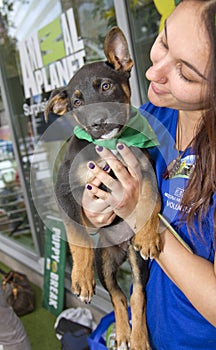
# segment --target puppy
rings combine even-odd
[[[95,250],[94,242],[82,211],[82,197],[85,186],[89,180],[88,175],[87,162],[92,161],[104,167],[95,149],[95,143],[119,136],[125,129],[125,125],[134,121],[134,113],[130,103],[130,89],[129,80],[133,62],[130,56],[126,39],[119,27],[113,27],[106,36],[104,44],[104,50],[107,60],[84,65],[72,78],[66,87],[53,92],[48,102],[45,113],[46,120],[50,112],[62,115],[69,112],[79,125],[78,132],[70,139],[64,160],[60,167],[55,188],[56,196],[65,226],[69,245],[73,260],[72,277],[72,292],[85,302],[89,304],[95,291],[94,262],[96,262],[97,271],[101,282],[110,294],[115,314],[116,324],[116,345],[118,349],[128,349],[139,350],[149,349],[145,317],[145,286],[148,276],[147,261],[141,257],[155,257],[160,249],[160,238],[158,232],[158,213],[160,209],[160,201],[157,190],[156,180],[145,151],[141,147],[137,153],[137,148],[131,145],[131,149],[139,160],[143,178],[140,188],[140,196],[136,211],[136,230],[135,234],[124,220],[116,218],[113,224],[98,230],[99,241]],[[132,317],[132,329],[130,326],[127,309],[127,299],[117,282],[117,272],[119,267],[127,258],[131,266],[133,290],[130,301]],[[137,135],[140,131],[134,130]],[[80,132],[86,134],[80,136]]]

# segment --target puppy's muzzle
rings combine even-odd
[[[95,139],[99,139],[101,138],[106,139],[110,139],[116,136],[126,124],[129,118],[128,105],[121,103],[96,103],[94,104],[82,106],[73,112],[76,114],[76,118],[79,122],[90,135]]]
[[[109,121],[103,120],[97,120],[91,126],[87,126],[87,132],[95,139],[101,139],[99,138],[106,139],[110,139],[116,136],[121,130],[123,126],[119,124],[113,123],[109,123]]]

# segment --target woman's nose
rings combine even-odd
[[[157,63],[152,65],[146,72],[146,77],[149,81],[153,81],[158,83],[160,84],[164,84],[168,81],[168,77],[167,75],[168,71],[166,65],[161,62],[159,62]]]

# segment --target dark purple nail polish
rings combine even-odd
[[[124,145],[122,144],[118,144],[118,146],[117,146],[119,150],[123,150],[124,149]]]
[[[88,190],[92,190],[92,186],[88,184],[86,187]]]
[[[95,164],[91,162],[90,162],[88,166],[89,166],[90,169],[94,169],[95,168]]]
[[[96,149],[98,152],[102,152],[103,151],[103,147],[101,146],[97,146]]]
[[[108,171],[110,168],[111,167],[107,164],[106,164],[103,169],[104,171]]]

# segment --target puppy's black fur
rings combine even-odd
[[[70,141],[64,160],[59,171],[56,186],[56,195],[66,229],[68,241],[73,259],[72,280],[72,290],[83,302],[90,302],[95,290],[94,269],[95,260],[99,277],[104,287],[108,290],[113,304],[116,320],[116,340],[117,346],[126,349],[138,350],[149,349],[145,317],[145,286],[148,276],[147,262],[140,256],[157,256],[160,244],[160,239],[157,232],[160,203],[155,179],[150,171],[149,162],[144,150],[136,154],[136,148],[131,148],[139,160],[143,176],[143,180],[140,189],[140,197],[136,210],[136,235],[124,220],[117,218],[113,224],[99,230],[99,241],[97,249],[94,249],[94,244],[87,226],[86,220],[82,213],[82,197],[85,185],[89,180],[87,174],[87,162],[93,161],[102,167],[105,165],[99,157],[95,150],[95,145],[86,141],[73,136]],[[126,40],[122,32],[118,27],[113,27],[105,38],[104,49],[107,61],[96,62],[84,66],[75,74],[66,87],[53,92],[46,109],[46,118],[50,111],[59,114],[70,112],[79,124],[94,139],[109,138],[119,133],[131,116],[129,77],[133,62],[130,56]],[[127,312],[127,299],[117,283],[117,272],[119,267],[127,258],[130,262],[133,278],[133,291],[130,301],[132,316],[132,331],[130,327]]]

